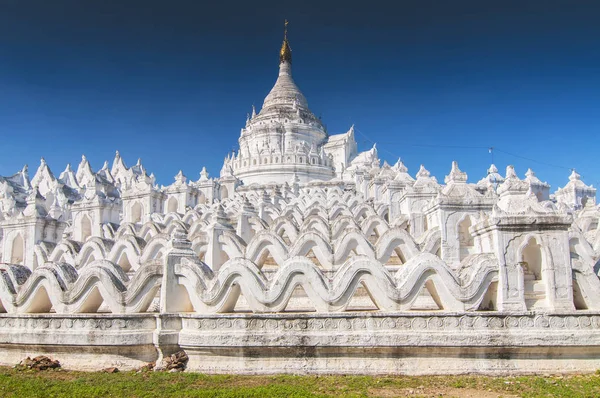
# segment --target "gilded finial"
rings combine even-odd
[[[292,51],[289,45],[289,43],[287,37],[287,29],[288,23],[287,18],[284,23],[284,38],[280,52],[280,63],[286,62],[291,63],[292,61],[292,55],[291,53]]]

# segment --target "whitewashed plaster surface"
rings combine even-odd
[[[509,165],[503,176],[493,164],[477,183],[470,183],[455,161],[442,184],[423,167],[413,176],[402,162],[380,164],[376,146],[359,154],[352,127],[344,134],[329,136],[291,77],[291,57],[282,60],[277,80],[258,114],[254,109],[239,137],[239,150],[225,159],[219,178],[210,178],[205,168],[194,182],[179,172],[171,186],[159,186],[140,161],[128,168],[118,152],[112,164],[95,171],[84,156],[75,171],[69,164],[57,178],[43,159],[31,179],[27,166],[14,175],[0,178],[0,342],[6,363],[27,352],[55,352],[74,367],[101,367],[108,363],[130,366],[159,358],[163,353],[182,348],[190,353],[190,369],[215,372],[456,373],[468,372],[497,373],[591,370],[598,368],[600,313],[600,237],[594,188],[585,184],[574,170],[567,185],[550,196],[550,187],[529,170],[522,180]]]

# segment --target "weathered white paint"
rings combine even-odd
[[[290,58],[281,62],[278,79],[259,112],[253,111],[239,137],[239,151],[226,158],[219,178],[210,178],[204,167],[197,182],[178,172],[173,185],[159,186],[140,161],[128,168],[117,151],[113,164],[94,171],[84,155],[75,173],[69,164],[57,179],[43,159],[32,180],[26,167],[11,177],[0,177],[0,334],[3,356],[14,361],[25,352],[58,350],[72,366],[84,366],[94,354],[98,364],[133,364],[158,358],[165,352],[184,347],[191,356],[191,369],[214,372],[457,373],[468,372],[499,373],[598,369],[600,292],[598,265],[600,257],[599,209],[595,204],[595,188],[586,185],[574,171],[568,184],[553,196],[530,169],[522,180],[510,166],[503,177],[493,164],[477,184],[470,183],[455,161],[442,185],[422,166],[414,178],[400,160],[393,166],[379,160],[376,146],[359,154],[352,126],[346,134],[329,136],[292,79]]]

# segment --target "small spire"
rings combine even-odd
[[[508,165],[506,169],[506,179],[512,179],[510,178],[518,179],[518,176],[517,176],[513,165]]]
[[[535,176],[535,174],[532,170],[531,168],[528,168],[527,172],[525,173],[526,177],[530,178]]]
[[[417,178],[426,178],[430,176],[430,173],[421,163],[419,171],[417,173]]]
[[[460,170],[457,162],[453,160],[450,174],[445,177],[445,183],[448,184],[449,182],[460,183],[466,183],[468,176],[467,178],[467,173],[464,172]]]
[[[571,175],[569,176],[569,180],[572,181],[580,180],[581,178],[580,174],[577,173],[575,169],[571,169],[572,171]]]
[[[208,177],[209,175],[206,169],[206,167],[203,167],[200,173],[200,181],[204,181],[208,180]]]
[[[175,181],[181,183],[179,184],[183,184],[187,181],[187,177],[183,174],[182,170],[179,170],[178,174],[175,177]]]
[[[399,158],[394,167],[396,168],[398,172],[402,173],[406,173],[408,170],[408,169],[404,164],[401,159],[402,158]]]
[[[487,171],[488,174],[497,173],[498,173],[498,171],[497,167],[493,164],[491,164],[491,165]]]
[[[280,63],[282,63],[287,62],[291,64],[292,60],[292,51],[289,45],[289,43],[287,37],[287,28],[288,22],[286,18],[284,25],[284,38],[280,51]]]

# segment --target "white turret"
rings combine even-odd
[[[257,114],[253,106],[252,116],[248,119],[239,139],[239,156],[232,159],[227,158],[220,177],[232,175],[247,185],[254,183],[264,184],[269,183],[283,183],[290,180],[294,173],[302,184],[312,180],[331,180],[335,175],[334,170],[329,161],[318,154],[327,140],[327,134],[321,122],[310,110],[306,99],[292,78],[292,64],[291,50],[287,37],[287,26],[280,54],[279,74],[275,84],[265,99],[261,110]]]

